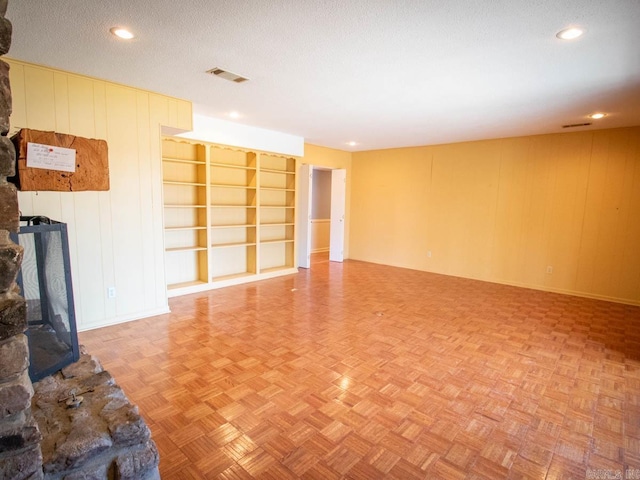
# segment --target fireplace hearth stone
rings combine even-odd
[[[97,358],[82,353],[79,361],[68,366],[61,371],[34,384],[35,392],[32,403],[32,413],[38,424],[43,437],[41,445],[43,460],[44,479],[49,480],[101,479],[142,480],[160,479],[158,471],[159,457],[155,444],[150,437],[150,431],[136,407],[130,403],[122,390],[108,372],[103,370]],[[74,393],[76,398],[83,397],[82,403],[74,408],[67,407],[67,400],[72,400]]]

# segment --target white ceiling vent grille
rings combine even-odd
[[[227,71],[217,67],[211,69],[206,71],[206,73],[217,76],[224,79],[237,83],[241,83],[249,80],[247,78],[243,77],[234,73]]]

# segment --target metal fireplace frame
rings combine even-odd
[[[65,223],[59,222],[43,216],[21,216],[19,233],[11,233],[12,242],[19,244],[19,235],[34,235],[34,245],[42,320],[38,322],[29,322],[28,327],[32,325],[41,325],[46,323],[53,325],[51,318],[54,314],[52,310],[46,283],[47,274],[44,261],[45,255],[42,234],[50,232],[60,232],[68,315],[70,340],[69,351],[57,361],[46,367],[36,371],[34,362],[30,360],[29,373],[30,378],[34,382],[53,374],[68,365],[79,360],[79,349],[73,293],[67,227]],[[24,293],[22,270],[18,274],[17,283]],[[29,340],[30,352],[32,352],[31,344],[32,340],[28,328],[26,333]]]

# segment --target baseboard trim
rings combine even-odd
[[[640,300],[609,296],[594,293],[570,290],[551,287],[540,285],[515,282],[498,279],[491,279],[460,275],[409,267],[405,265],[397,265],[357,258],[351,258],[352,260],[390,266],[398,268],[405,268],[411,270],[421,271],[438,275],[442,275],[479,281],[535,290],[573,296],[617,303],[634,306],[640,306]]]
[[[170,308],[168,306],[141,312],[130,315],[126,315],[91,323],[87,325],[78,325],[78,332],[82,332],[97,329],[129,322],[146,318],[170,313]]]
[[[199,293],[211,290],[237,285],[259,281],[282,276],[296,274],[298,273],[298,268],[294,267],[289,268],[285,266],[285,268],[268,271],[263,273],[240,276],[236,278],[216,281],[167,291],[167,296],[170,298],[188,294]]]

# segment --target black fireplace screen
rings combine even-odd
[[[69,364],[78,360],[79,354],[73,297],[67,231],[67,225],[38,215],[38,217],[21,217],[20,233],[13,240],[24,248],[24,258],[18,278],[18,283],[27,302],[28,338],[30,357],[29,375],[34,382],[54,373]]]

